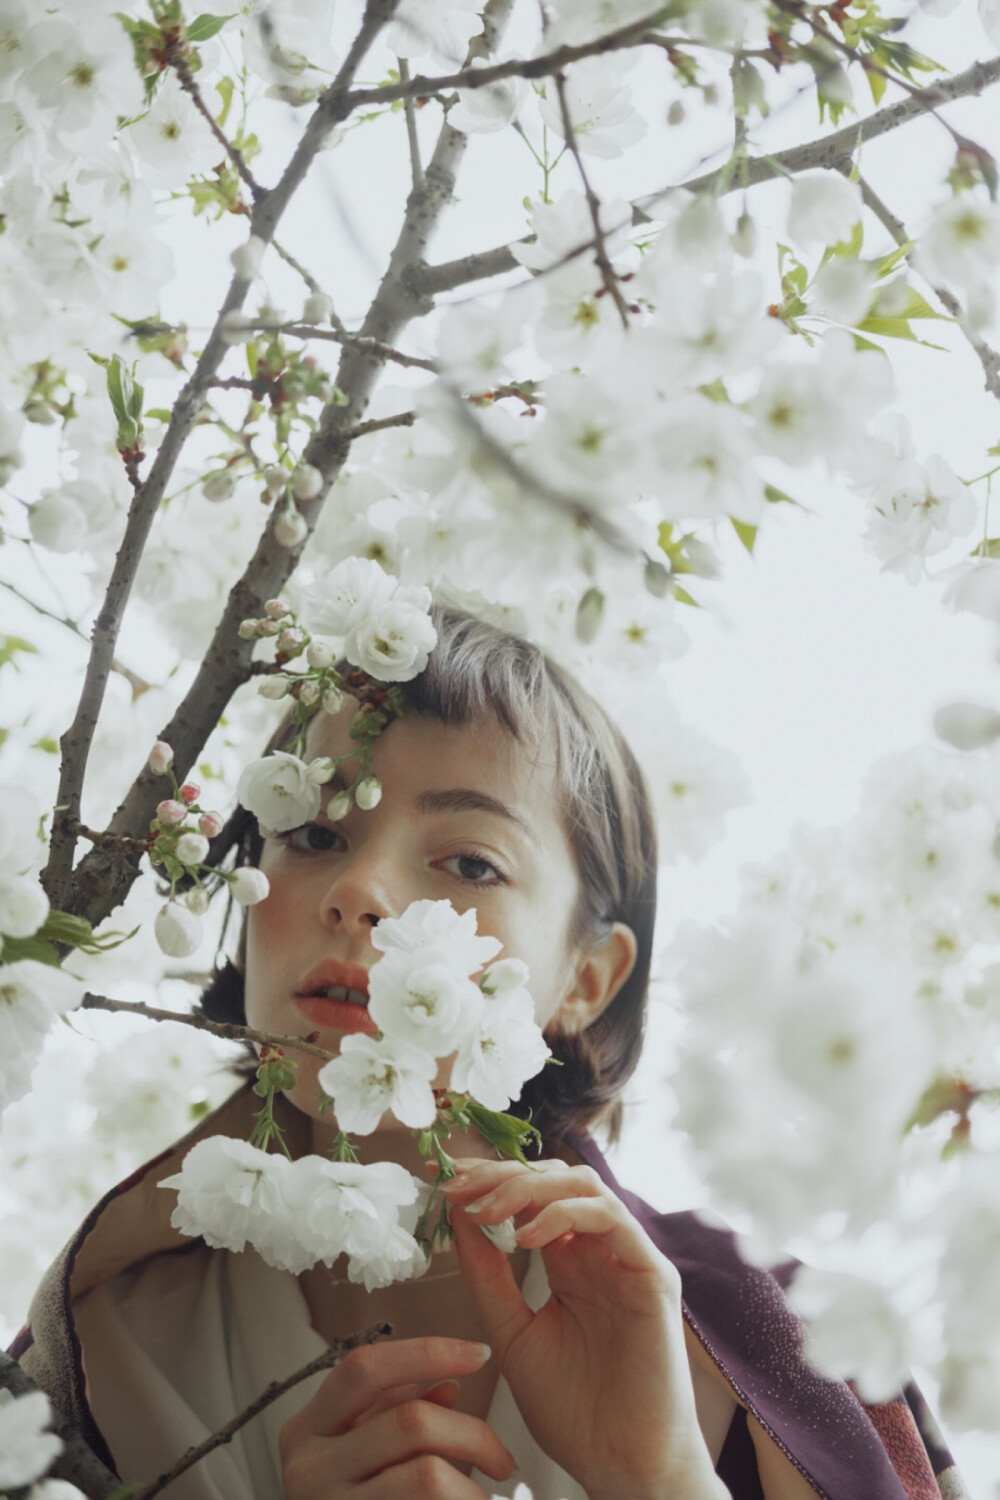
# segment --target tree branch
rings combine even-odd
[[[295,1050],[329,1061],[336,1055],[303,1038],[268,1033],[233,1023],[216,1022],[197,1013],[181,1013],[146,1005],[140,1002],[129,1002],[87,992],[81,1003],[82,1009],[97,1009],[138,1015],[159,1022],[175,1022],[208,1032],[225,1040],[253,1042],[258,1044]]]
[[[51,620],[67,629],[81,641],[89,645],[88,638],[80,627],[71,617],[61,615],[43,606],[23,593],[14,585],[5,580],[0,580],[0,586],[40,616]],[[123,664],[116,658],[112,659],[111,670],[124,678],[129,684],[132,690],[133,700],[150,689],[151,685]]]
[[[419,141],[417,133],[414,101],[411,95],[404,100],[404,109],[411,168],[412,187],[417,190],[423,183],[423,170],[420,156]],[[411,77],[407,58],[398,58],[398,63],[400,80],[405,83],[410,82]]]
[[[313,275],[286,249],[273,238],[271,244],[272,248],[284,262],[301,277],[311,293],[323,293],[323,288]],[[329,316],[331,324],[338,329],[342,329],[344,325],[336,313],[331,309]]]
[[[53,1407],[52,1430],[62,1439],[64,1446],[51,1471],[52,1476],[72,1483],[92,1500],[105,1500],[123,1488],[119,1477],[111,1472],[93,1452],[76,1429]],[[17,1362],[0,1350],[0,1389],[8,1389],[16,1399],[39,1389]]]
[[[611,296],[625,329],[629,328],[629,310],[610,260],[600,217],[600,202],[592,187],[581,156],[574,126],[566,97],[566,81],[563,73],[555,73],[553,80],[556,89],[563,126],[565,144],[576,164],[580,178],[594,230],[594,257],[606,292]]]
[[[949,314],[953,318],[980,361],[985,375],[985,389],[1000,401],[1000,354],[970,330],[965,321],[964,308],[952,292],[946,288],[929,283],[934,293]],[[898,245],[902,246],[911,243],[903,223],[887,206],[865,179],[859,175],[858,180],[865,206],[878,218]]]
[[[1000,80],[1000,56],[984,62],[977,62],[963,72],[917,91],[905,99],[872,114],[855,123],[805,144],[789,148],[767,157],[747,157],[745,171],[742,167],[738,180],[731,178],[725,166],[680,184],[691,192],[712,191],[723,194],[765,181],[815,168],[836,169],[851,158],[859,143],[877,138],[947,102],[981,92]],[[652,206],[678,185],[673,185],[636,201],[640,213],[644,206]]]
[[[419,75],[403,83],[353,90],[350,96],[353,109],[431,95],[451,90],[480,88],[510,77],[536,78],[554,75],[573,62],[628,47],[647,44],[645,33],[665,19],[674,7],[666,4],[654,8],[645,16],[583,44],[562,46],[532,58],[509,59],[505,62],[477,68],[464,67],[456,73],[433,77]]]
[[[266,191],[252,174],[242,153],[223,131],[206,105],[186,59],[181,53],[179,44],[167,51],[167,62],[174,69],[182,88],[187,94],[232,163],[240,178],[248,188],[254,201],[259,201]]]
[[[94,628],[93,643],[76,714],[61,740],[62,756],[57,804],[61,811],[54,815],[48,862],[42,878],[51,902],[64,910],[77,898],[78,883],[73,879],[74,838],[68,826],[79,818],[84,775],[124,610],[148,535],[173,468],[201,410],[206,389],[229,347],[221,335],[225,316],[241,308],[250,284],[234,275],[207,343],[193,372],[177,398],[169,424],[147,479],[136,490],[129,510],[125,533]],[[350,112],[349,91],[357,67],[399,0],[368,0],[360,29],[336,78],[322,97],[279,183],[254,206],[250,233],[269,244],[283,212],[330,132]],[[131,822],[111,831],[136,832]],[[239,642],[238,656],[249,656],[249,647]]]
[[[343,435],[351,441],[378,431],[398,427],[411,427],[417,419],[417,413],[413,410],[408,410],[394,415],[378,419],[371,419],[361,423]]]
[[[441,292],[452,290],[474,281],[486,279],[514,270],[524,270],[512,253],[510,245],[503,245],[488,251],[471,254],[449,262],[415,268],[411,274],[411,284],[420,295],[434,296]],[[524,244],[534,243],[535,239],[533,235],[516,242]]]
[[[419,368],[437,374],[437,366],[433,360],[405,354],[384,341],[368,337],[363,334],[352,334],[344,330],[320,328],[292,323],[280,325],[280,332],[305,339],[313,338],[337,343],[345,348],[373,356],[379,361],[395,363],[406,368]]]
[[[171,1468],[151,1484],[131,1491],[128,1500],[150,1500],[206,1456],[229,1442],[241,1428],[277,1399],[312,1375],[334,1367],[353,1349],[371,1344],[393,1333],[393,1324],[380,1322],[346,1338],[333,1341],[325,1352],[284,1380],[273,1382],[243,1411],[198,1446],[188,1450]]]
[[[398,240],[359,334],[345,344],[335,384],[347,401],[345,405],[328,404],[302,457],[324,475],[324,491],[313,501],[299,505],[310,535],[320,514],[326,490],[339,473],[350,449],[349,431],[360,423],[388,355],[383,352],[412,318],[426,313],[433,304],[414,293],[407,280],[410,267],[422,262],[428,241],[453,193],[456,172],[464,154],[467,138],[444,122],[420,191],[410,191]],[[186,775],[234,692],[249,676],[252,645],[237,636],[240,621],[260,614],[265,600],[279,595],[298,560],[298,549],[285,549],[274,539],[272,518],[266,526],[250,564],[234,586],[211,643],[188,692],[160,737],[172,745],[177,775]],[[346,84],[339,82],[358,62],[367,44],[354,46],[337,80],[321,101],[281,182],[255,210],[253,232],[267,240],[272,236],[276,218],[298,186],[327,133],[352,105]],[[138,859],[94,848],[84,857],[74,875],[72,891],[61,907],[98,922],[123,900],[137,875]],[[111,821],[109,832],[136,835],[146,830],[160,793],[156,779],[144,766]],[[483,17],[492,26],[503,25],[514,0],[490,0]],[[396,0],[370,0],[365,23],[377,12],[379,25],[387,18]]]

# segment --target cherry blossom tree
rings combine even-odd
[[[660,802],[664,856],[697,858],[746,794],[738,766],[677,715],[663,669],[685,649],[690,617],[724,602],[726,560],[796,507],[820,470],[865,514],[868,546],[884,568],[919,586],[945,576],[951,606],[1000,620],[1000,540],[989,536],[988,502],[998,449],[961,454],[968,480],[915,433],[897,389],[899,348],[955,330],[979,362],[968,403],[1000,401],[997,167],[984,136],[1000,56],[945,69],[909,41],[905,6],[796,0],[450,0],[125,1],[114,15],[87,0],[0,0],[1,592],[12,624],[0,630],[0,1096],[10,1317],[95,1194],[224,1096],[233,1041],[261,1045],[264,1110],[309,1042],[210,1023],[190,1008],[223,934],[220,907],[267,899],[264,876],[232,867],[234,806],[278,830],[314,813],[334,766],[304,759],[305,724],[340,707],[345,659],[377,734],[433,648],[432,594],[537,640],[611,704],[640,750]],[[816,1364],[884,1400],[914,1362],[934,1371],[951,1425],[1000,1431],[1000,1237],[995,1103],[1000,1082],[1000,879],[994,706],[952,703],[937,720],[942,747],[875,768],[856,822],[833,833],[802,834],[781,859],[747,872],[740,906],[721,931],[683,933],[676,947],[677,990],[689,1017],[675,1091],[700,1170],[749,1258],[772,1259],[794,1238],[845,1250],[836,1269],[822,1253],[792,1289]],[[322,1075],[349,1129],[363,1134],[385,1109],[434,1134],[433,1058],[459,1051],[453,1125],[485,1123],[545,1060],[521,965],[480,938],[412,910],[388,931],[371,1006],[382,1035],[353,1037]],[[177,1179],[179,1228],[293,1270],[342,1253],[369,1286],[410,1273],[422,1254],[408,1174],[310,1158],[287,1161],[268,1115],[253,1142],[204,1141]],[[95,1497],[115,1489],[109,1476],[8,1361],[0,1429],[19,1433],[0,1482],[56,1496],[50,1469]],[[938,132],[948,159],[922,181],[918,220],[897,216],[892,170],[918,120]],[[260,759],[260,746],[289,707],[303,733],[288,750]],[[365,757],[342,806],[375,807],[381,789]],[[494,173],[495,238],[484,237],[471,184]],[[788,117],[799,135],[779,150],[759,145],[765,122]],[[980,0],[982,51],[1000,47],[1000,11]]]

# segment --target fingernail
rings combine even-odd
[[[476,1346],[481,1356],[480,1364],[485,1364],[492,1356],[492,1347],[485,1343],[481,1343]]]
[[[454,1188],[460,1188],[466,1185],[469,1179],[469,1173],[462,1171],[456,1173],[450,1178],[444,1181],[440,1185],[442,1191],[447,1191]]]
[[[539,1227],[537,1219],[515,1231],[515,1236],[518,1242],[524,1244],[537,1236]]]

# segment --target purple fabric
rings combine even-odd
[[[703,1224],[693,1212],[662,1214],[619,1184],[592,1137],[578,1134],[569,1143],[617,1195],[681,1275],[685,1312],[690,1326],[751,1411],[790,1460],[826,1500],[908,1500],[906,1490],[860,1400],[846,1384],[821,1377],[802,1360],[800,1326],[781,1292],[795,1271],[790,1263],[773,1272],[747,1266],[739,1257],[733,1232]],[[761,1494],[751,1440],[744,1419],[742,1435],[734,1422],[718,1470],[737,1500],[758,1500]],[[942,1450],[938,1470],[950,1457]]]

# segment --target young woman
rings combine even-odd
[[[256,1101],[245,1087],[178,1146],[134,1175],[98,1205],[43,1282],[15,1353],[124,1480],[146,1482],[248,1404],[271,1381],[301,1367],[331,1340],[386,1319],[395,1334],[293,1389],[165,1491],[169,1500],[467,1500],[529,1484],[536,1500],[803,1500],[936,1500],[963,1492],[915,1391],[870,1410],[844,1384],[821,1379],[800,1360],[798,1328],[781,1295],[791,1266],[774,1275],[742,1265],[730,1235],[687,1214],[660,1215],[618,1186],[587,1130],[596,1123],[615,1136],[623,1089],[640,1051],[655,909],[655,841],[647,791],[628,746],[598,704],[532,646],[461,613],[436,610],[438,641],[426,670],[405,689],[409,711],[373,742],[382,801],[334,822],[324,815],[334,781],[314,822],[265,838],[248,819],[240,855],[267,873],[271,895],[249,912],[238,955],[205,996],[207,1013],[282,1034],[313,1035],[332,1051],[344,1035],[376,1029],[364,1006],[374,927],[420,898],[447,899],[528,965],[538,1021],[560,1066],[546,1066],[521,1097],[546,1141],[541,1160],[529,1167],[495,1160],[483,1141],[452,1137],[462,1171],[448,1186],[455,1240],[420,1279],[369,1292],[320,1264],[298,1277],[269,1268],[250,1250],[239,1256],[184,1239],[169,1223],[172,1195],[157,1189],[194,1142],[213,1132],[247,1136]],[[318,1109],[317,1060],[301,1054],[282,1117],[293,1152],[328,1152],[337,1124]],[[411,1133],[389,1115],[360,1145],[362,1161],[391,1160],[429,1178]],[[309,729],[308,755],[350,756],[354,701],[334,716],[318,713]],[[518,1248],[508,1257],[479,1230],[514,1216]]]

